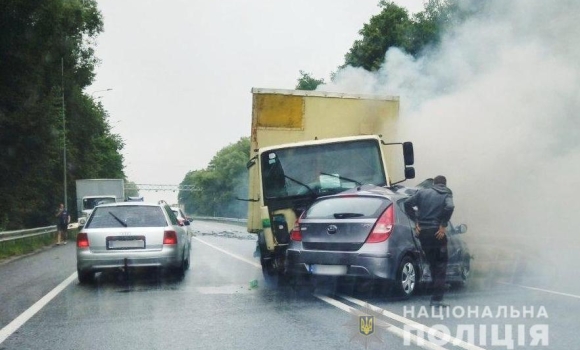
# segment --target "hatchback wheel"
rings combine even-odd
[[[412,258],[405,256],[399,266],[397,273],[397,278],[395,282],[395,291],[397,295],[407,298],[411,296],[414,292],[417,286],[418,276],[418,271],[414,262]]]

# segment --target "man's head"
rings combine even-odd
[[[59,207],[60,209],[64,209],[64,204],[62,203],[60,203]]]
[[[447,182],[445,176],[441,175],[439,175],[434,178],[433,183],[434,185],[441,184],[445,186],[446,186]]]

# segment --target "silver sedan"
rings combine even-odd
[[[113,269],[139,267],[150,267],[165,268],[175,271],[181,278],[189,267],[190,263],[190,239],[186,226],[189,222],[180,223],[168,205],[164,203],[157,204],[138,202],[125,202],[102,205],[95,208],[88,219],[86,224],[77,236],[77,264],[78,278],[81,283],[88,283],[93,279],[95,272]]]

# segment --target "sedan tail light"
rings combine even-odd
[[[377,221],[370,234],[366,241],[368,243],[377,243],[386,241],[390,236],[392,232],[394,224],[394,206],[390,205],[383,213]]]
[[[89,246],[89,242],[87,233],[83,232],[80,232],[77,236],[77,247],[80,248],[88,248]]]
[[[177,234],[175,231],[171,230],[166,230],[165,232],[164,230],[164,235],[163,244],[166,245],[173,245],[177,244]]]
[[[300,229],[300,219],[298,219],[295,223],[295,224],[291,232],[290,233],[290,239],[294,241],[302,241],[302,235]]]

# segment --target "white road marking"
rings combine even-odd
[[[424,325],[391,312],[358,299],[343,295],[339,296],[344,299],[360,306],[369,308],[372,311],[414,328],[423,332],[426,334],[432,334],[442,339],[446,339],[452,345],[461,347],[467,350],[484,350],[484,349],[475,345],[468,343],[432,328]]]
[[[0,344],[1,344],[24,324],[29,320],[53,299],[60,293],[70,284],[77,278],[77,273],[75,272],[71,275],[43,297],[11,322],[0,330]]]
[[[505,282],[498,282],[496,283],[507,285],[516,286],[522,288],[549,293],[557,295],[565,296],[580,299],[580,296],[578,295],[571,294],[560,292],[544,289],[533,287]]]
[[[242,261],[247,263],[253,266],[261,269],[261,265],[253,261],[240,256],[230,252],[198,238],[196,237],[192,237],[192,238],[217,250],[223,252],[223,253]]]
[[[420,330],[422,330],[427,334],[432,334],[441,338],[452,340],[449,342],[469,350],[485,350],[474,345],[467,343],[431,328],[374,306],[367,304],[370,307],[383,311],[383,315],[391,318]],[[404,339],[406,338],[422,348],[434,350],[445,350],[445,348],[432,343],[425,339],[383,321],[382,322],[388,331]],[[314,296],[323,301],[342,310],[355,315],[358,310],[327,296],[314,294]],[[261,269],[261,265],[209,243],[195,237],[191,237],[198,241],[224,253]],[[340,296],[360,306],[359,302],[365,306],[365,303],[353,298]]]
[[[402,329],[385,322],[381,321],[383,328],[399,337],[404,339],[408,339],[419,347],[432,350],[445,350],[447,349],[436,344],[432,343],[425,339]],[[322,295],[314,294],[315,297],[350,314],[357,315],[360,311],[336,300],[332,298]]]

